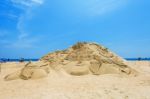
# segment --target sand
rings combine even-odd
[[[56,70],[51,70],[49,75],[47,77],[39,79],[35,79],[25,80],[20,79],[9,81],[5,81],[4,78],[8,73],[14,72],[18,70],[18,69],[22,69],[25,63],[14,63],[16,62],[10,63],[4,63],[1,65],[2,69],[0,75],[0,99],[150,99],[150,62],[146,61],[137,61],[133,62],[129,61],[131,62],[127,62],[132,68],[136,69],[139,73],[139,75],[135,77],[131,76],[124,76],[117,74],[112,74],[94,75],[74,76],[71,75],[67,73],[63,70],[55,71]]]
[[[121,75],[128,76],[132,75],[133,76],[137,76],[139,72],[132,68],[125,60],[109,50],[101,45],[95,43],[79,42],[78,43],[69,48],[65,50],[63,50],[52,52],[44,56],[38,61],[34,63],[32,62],[25,63],[22,69],[17,69],[19,70],[11,73],[10,73],[3,78],[7,81],[19,79],[27,80],[32,79],[38,79],[42,78],[47,77],[52,70],[57,71],[63,70],[63,72],[68,73],[69,75],[78,76],[89,75],[94,75],[113,74],[119,74],[121,77]]]
[[[76,44],[65,50],[57,51],[48,54],[42,57],[39,61],[35,62],[31,62],[17,63],[13,62],[7,63],[1,63],[0,82],[0,99],[150,99],[150,62],[144,61],[127,61],[117,55],[101,45],[94,43],[80,42]]]
[[[52,52],[43,56],[40,60],[43,61],[48,62],[50,67],[58,70],[63,68],[66,72],[72,75],[84,75],[91,74],[95,75],[110,74],[115,73],[113,74],[128,75],[137,75],[138,72],[137,72],[129,66],[127,65],[125,60],[114,53],[107,48],[99,44],[95,43],[82,42],[78,42],[78,43],[68,48],[68,49]]]

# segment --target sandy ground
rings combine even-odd
[[[53,71],[52,69],[48,77],[40,79],[34,80],[21,80],[21,79],[10,81],[4,81],[4,77],[8,74],[22,68],[24,64],[25,63],[5,63],[1,65],[2,69],[0,75],[0,99],[150,99],[150,62],[145,61],[137,62],[139,61],[136,61],[132,62],[128,62],[129,65],[141,73],[136,77],[125,77],[115,74],[108,74],[97,76],[93,75],[79,76],[73,76],[66,74],[63,70],[61,71]]]

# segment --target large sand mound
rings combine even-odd
[[[69,74],[72,75],[78,76],[90,74],[96,75],[109,74],[118,74],[125,75],[136,74],[136,71],[128,66],[125,61],[125,60],[113,53],[106,48],[102,46],[95,43],[85,43],[87,42],[80,43],[80,42],[65,50],[60,51],[56,51],[52,53],[50,53],[42,57],[39,62],[34,63],[30,63],[26,64],[24,68],[14,73],[10,74],[5,77],[5,80],[11,80],[19,78],[26,80],[30,79],[34,79],[46,77],[49,72],[50,68],[56,71],[62,70],[62,69]]]
[[[42,57],[41,60],[44,61],[50,62],[50,65],[53,69],[64,68],[65,71],[67,71],[67,73],[74,75],[83,75],[91,73],[96,75],[113,73],[120,74],[127,74],[127,75],[131,74],[135,74],[136,71],[132,69],[126,64],[124,59],[118,56],[104,47],[95,43],[93,43],[79,42],[68,49],[60,51],[56,51],[52,53],[50,53]]]

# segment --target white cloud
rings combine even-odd
[[[43,0],[31,0],[34,2],[38,4],[43,4]]]
[[[4,12],[5,13],[0,13],[0,16],[4,16],[9,18],[10,19],[17,19],[18,17],[19,16],[12,13]]]
[[[25,15],[21,15],[19,19],[18,20],[17,27],[16,27],[19,33],[17,37],[16,41],[10,44],[9,47],[18,48],[30,48],[35,47],[35,43],[38,42],[38,38],[36,37],[31,36],[30,33],[26,32],[26,30],[24,28],[24,21],[26,18],[27,17],[26,14]]]
[[[11,0],[13,4],[14,2],[15,5],[22,6],[31,7],[35,5],[40,5],[44,3],[44,1],[42,0]]]
[[[128,0],[88,0],[86,8],[87,9],[87,13],[92,16],[95,15],[93,16],[101,15],[105,14],[120,8],[121,7],[126,4]]]
[[[14,42],[9,45],[10,47],[23,48],[28,48],[34,46],[35,43],[38,42],[39,39],[36,37],[32,37],[31,38],[30,33],[27,32],[24,28],[25,21],[28,17],[32,16],[31,9],[36,5],[40,5],[44,4],[44,0],[11,0],[15,7],[16,6],[20,8],[21,8],[25,9],[23,10],[24,12],[19,16],[15,18],[18,18],[17,28],[19,33],[18,34],[16,41]],[[102,15],[109,12],[119,8],[121,6],[125,4],[129,0],[76,0],[78,1],[73,1],[71,2],[76,3],[75,6],[83,13],[78,13],[81,14],[86,14],[90,16],[97,16]],[[14,16],[13,16],[11,17],[16,17]]]
[[[70,7],[69,8],[74,11],[71,12],[78,14],[78,15],[89,16],[98,16],[106,14],[114,11],[118,9],[119,9],[125,5],[130,1],[128,0],[76,0],[72,1],[74,0],[68,1],[70,0],[64,0],[68,2],[65,3],[65,7],[64,8]],[[70,5],[67,4],[69,3]]]
[[[34,45],[37,41],[38,43],[38,38],[36,37],[32,37],[31,38],[30,33],[26,32],[26,30],[24,28],[25,20],[32,16],[32,13],[29,13],[32,11],[30,11],[34,5],[41,5],[43,4],[43,0],[11,0],[13,4],[15,7],[19,7],[21,10],[23,7],[23,12],[19,15],[21,16],[16,17],[19,18],[16,20],[18,20],[16,29],[19,31],[17,32],[19,32],[17,37],[15,41],[13,42],[8,42],[8,45],[7,43],[6,47],[11,48],[28,48],[35,47],[35,45]]]
[[[112,11],[116,9],[117,9],[125,4],[126,4],[127,0],[107,0],[102,3],[99,3],[95,6],[93,8],[93,12],[96,14],[102,14],[106,13],[110,11]]]
[[[7,34],[8,36],[8,32],[5,30],[0,30],[0,38],[4,38]]]
[[[12,43],[8,46],[7,47],[11,48],[9,47],[14,48],[32,48],[36,46],[34,44],[39,41],[38,40],[37,38],[31,38],[27,36],[26,38],[18,39],[16,42]]]

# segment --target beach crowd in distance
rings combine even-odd
[[[29,59],[21,58],[16,59],[6,58],[0,58],[0,61],[1,63],[6,62],[18,62],[31,61],[38,61],[40,59],[36,59],[28,58]]]

